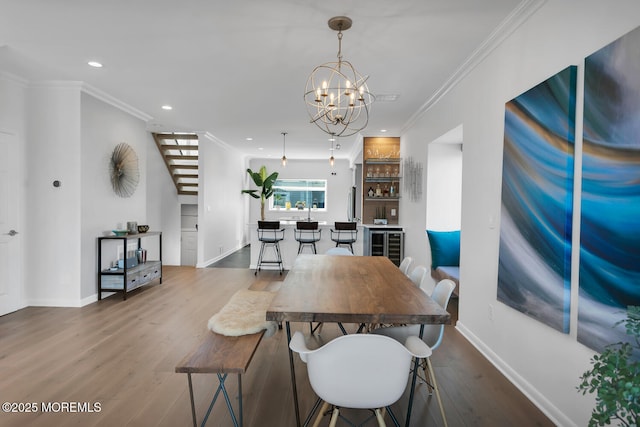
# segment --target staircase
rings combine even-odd
[[[153,137],[176,187],[178,195],[198,195],[198,137],[196,134],[184,133],[152,133]]]

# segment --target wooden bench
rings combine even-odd
[[[204,427],[220,392],[222,392],[228,409],[235,427],[243,427],[242,393],[241,376],[246,372],[256,350],[264,335],[265,331],[248,335],[236,336],[225,336],[209,331],[200,346],[187,355],[175,368],[175,373],[187,373],[188,379],[193,425],[197,426],[192,380],[191,375],[197,373],[209,374],[213,373],[217,374],[219,384],[212,399],[201,425]],[[225,386],[225,381],[229,373],[238,375],[238,419],[235,414]]]

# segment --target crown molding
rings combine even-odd
[[[153,117],[141,111],[94,87],[83,82],[81,82],[81,90],[85,93],[127,113],[143,121],[147,122],[153,120]]]
[[[16,75],[7,72],[1,71],[0,72],[0,79],[3,80],[13,83],[26,88],[28,85],[28,80],[25,79]]]
[[[510,35],[533,15],[547,0],[523,0],[492,32],[474,51],[449,78],[420,108],[414,115],[412,115],[402,128],[400,133],[404,133],[415,124],[417,120],[436,104],[452,89],[459,83],[495,49],[503,43]]]
[[[41,81],[37,81],[29,82],[28,86],[31,88],[51,88],[74,89],[91,96],[124,112],[133,116],[143,121],[147,122],[151,121],[153,117],[141,111],[94,87],[82,81],[66,81],[45,80]]]
[[[214,135],[207,131],[196,131],[195,133],[200,137],[198,138],[203,138],[208,140],[228,151],[234,152],[238,154],[243,154],[237,148],[223,141]]]

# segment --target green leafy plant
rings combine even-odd
[[[260,189],[249,189],[241,190],[242,193],[248,194],[252,197],[261,201],[261,220],[264,221],[265,217],[264,209],[266,200],[274,194],[273,186],[278,176],[278,172],[274,172],[269,175],[268,174],[265,166],[263,165],[258,172],[254,172],[248,167],[247,172],[255,184]]]
[[[581,382],[577,388],[583,394],[596,392],[596,405],[592,412],[589,422],[589,426],[602,426],[610,424],[614,419],[624,426],[640,426],[640,361],[638,357],[640,350],[640,306],[628,306],[627,311],[627,318],[617,322],[615,326],[624,323],[627,335],[632,337],[631,342],[609,344],[601,354],[593,356],[591,362],[592,368],[580,377]]]
[[[275,202],[274,205],[275,206],[278,208],[279,208],[283,205],[281,203],[284,199],[283,195],[280,193],[274,193],[273,197]]]

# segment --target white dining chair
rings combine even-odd
[[[413,263],[413,258],[408,256],[404,258],[399,266],[399,268],[403,274],[407,275],[409,274],[409,270],[411,267]]]
[[[327,255],[338,255],[349,256],[353,256],[353,253],[348,249],[341,247],[335,247],[329,249],[324,253]]]
[[[418,266],[417,266],[410,272],[408,276],[411,281],[418,287],[420,287],[425,279],[426,279],[428,272],[427,273],[427,268],[424,266],[420,265]]]
[[[353,334],[338,337],[316,350],[310,350],[307,346],[302,333],[298,330],[292,338],[289,346],[292,351],[298,353],[302,361],[306,363],[310,383],[313,390],[324,403],[315,421],[314,426],[319,425],[321,419],[331,405],[331,414],[330,427],[335,426],[340,414],[340,408],[373,409],[380,426],[385,426],[384,419],[385,407],[396,426],[400,426],[389,406],[399,400],[406,388],[408,382],[412,358],[428,358],[432,350],[416,336],[406,338],[404,345],[391,338],[382,335],[362,334]]]
[[[392,338],[401,343],[411,336],[419,336],[420,325],[408,325],[406,326],[398,326],[375,329],[371,334],[383,335]],[[434,391],[439,405],[442,418],[445,426],[448,426],[433,368],[429,357],[424,358],[420,363],[425,375],[425,382],[430,390]],[[431,296],[433,300],[446,310],[452,293],[456,285],[451,279],[443,279],[437,283]],[[444,333],[444,324],[437,325],[431,324],[424,325],[423,340],[430,348],[433,351],[439,347],[442,341]]]

